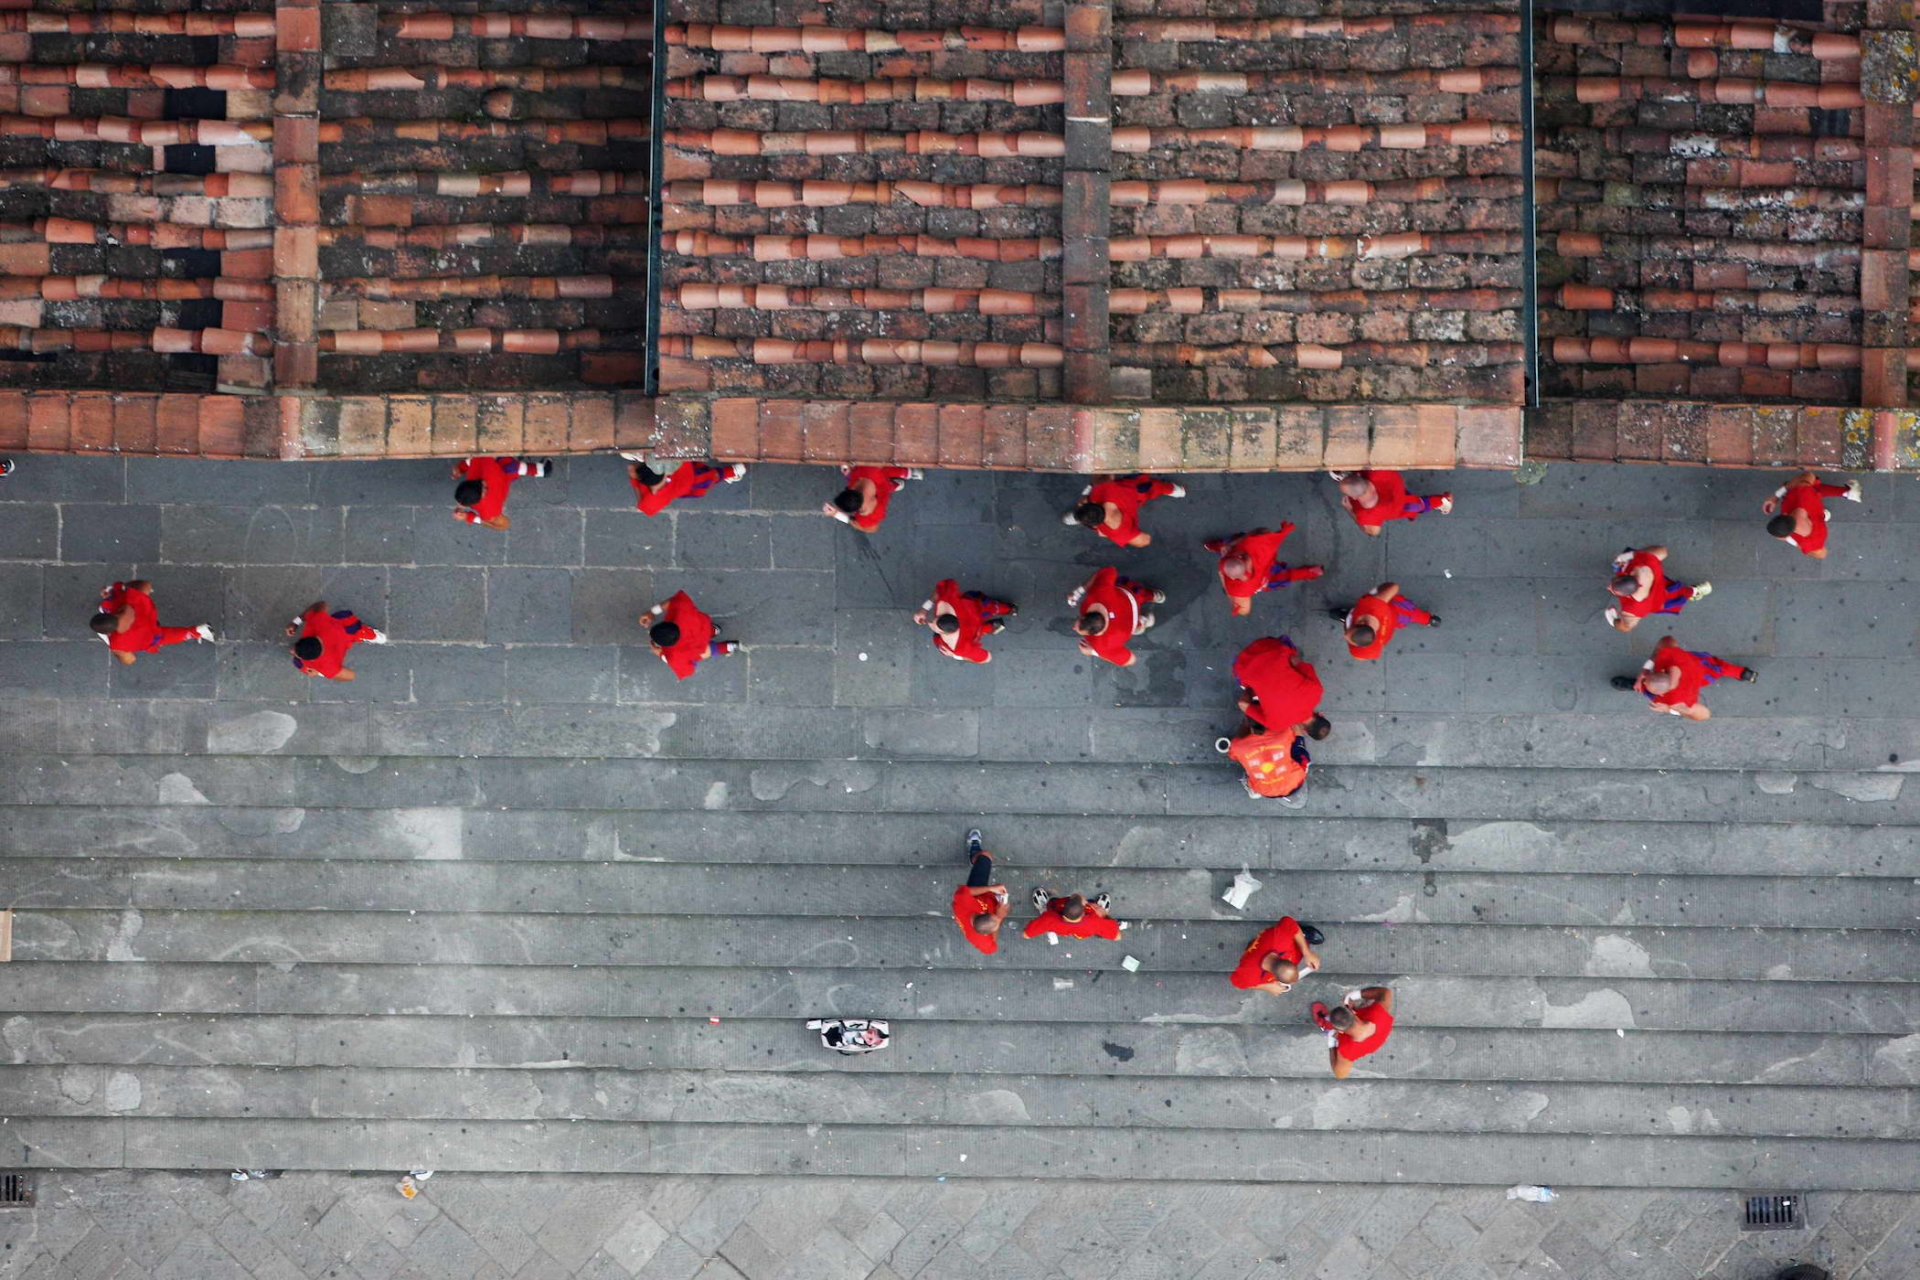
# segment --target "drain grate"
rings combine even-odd
[[[1794,1193],[1769,1193],[1765,1194],[1749,1194],[1744,1201],[1743,1231],[1771,1231],[1804,1230],[1806,1226],[1801,1210],[1801,1196]]]
[[[27,1172],[9,1171],[0,1173],[0,1208],[31,1207],[34,1203],[34,1175]]]

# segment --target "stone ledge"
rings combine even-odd
[[[1524,456],[1531,461],[1631,462],[1730,467],[1817,467],[1855,469],[1904,469],[1920,467],[1920,416],[1911,412],[1835,407],[1626,400],[1622,401],[1554,401],[1528,415]]]

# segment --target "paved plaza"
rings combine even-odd
[[[1881,475],[1835,513],[1833,558],[1817,564],[1765,537],[1758,506],[1778,475],[1627,467],[1419,478],[1457,493],[1458,513],[1362,538],[1322,475],[1188,476],[1189,497],[1149,508],[1152,548],[1122,553],[1059,521],[1080,483],[1034,474],[937,475],[909,486],[872,539],[820,516],[832,472],[772,466],[656,521],[639,516],[617,460],[580,457],[516,488],[506,535],[454,522],[445,463],[287,466],[32,458],[0,485],[0,842],[15,948],[0,973],[4,1166],[42,1169],[38,1208],[0,1211],[0,1275],[46,1276],[1183,1277],[1721,1277],[1757,1280],[1793,1257],[1873,1280],[1920,1275],[1913,1087],[1920,1078],[1914,693],[1920,487]],[[1287,633],[1319,664],[1334,725],[1298,813],[1250,801],[1210,743],[1233,726],[1231,658],[1251,638]],[[1710,690],[1711,723],[1679,724],[1607,685],[1650,652],[1659,624],[1620,637],[1600,621],[1607,559],[1627,544],[1666,543],[1674,575],[1716,584],[1674,627],[1684,642],[1760,668],[1760,682]],[[1009,941],[994,958],[969,948],[946,913],[970,825],[982,825],[1021,906],[1030,886],[1112,892],[1122,943]],[[1170,594],[1133,670],[1097,667],[1075,651],[1065,593],[1108,562]],[[1287,555],[1329,571],[1231,618],[1200,539],[1286,518],[1300,525]],[[136,574],[153,578],[163,621],[211,623],[222,639],[115,666],[84,626],[103,584]],[[943,575],[1022,607],[984,669],[943,659],[909,615]],[[1252,933],[1287,912],[1322,926],[1329,972],[1284,1000],[1233,989],[1225,978]],[[1305,1003],[1382,980],[1400,993],[1393,1044],[1336,1084]],[[642,642],[635,615],[684,587],[748,648],[679,685]],[[315,598],[356,610],[395,642],[353,653],[354,685],[304,679],[279,631]],[[1350,662],[1326,610],[1391,577],[1445,625],[1400,633],[1382,663]],[[860,1060],[825,1055],[801,1022],[824,1014],[893,1018],[894,1044]],[[1740,1191],[1808,1191],[1813,1232],[1739,1233]],[[1521,1180],[1564,1188],[1556,1205],[1509,1205],[1500,1189]],[[1266,883],[1243,913],[1219,900],[1243,865]],[[440,1171],[411,1205],[392,1190],[406,1168]],[[267,1184],[227,1182],[234,1166],[292,1170]]]

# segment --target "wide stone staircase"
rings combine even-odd
[[[1789,716],[1683,725],[1586,712],[1354,714],[1321,753],[1304,812],[1251,803],[1209,747],[1219,716],[1162,707],[940,709],[668,704],[448,706],[162,700],[18,702],[0,725],[0,851],[16,922],[13,961],[0,967],[6,1162],[104,1167],[560,1170],[1075,1178],[1920,1189],[1913,1092],[1920,1080],[1919,793],[1905,788],[1920,721]],[[1108,890],[1132,927],[1120,944],[1011,940],[991,959],[968,947],[945,912],[973,824],[1000,856],[1023,922],[1028,885]],[[1381,980],[1400,992],[1393,1044],[1344,1084],[1332,1081],[1306,1003]],[[1287,912],[1323,927],[1328,971],[1283,1000],[1234,990],[1225,977],[1251,933]],[[825,1014],[892,1018],[892,1046],[859,1059],[825,1054],[802,1022]],[[1266,884],[1242,913],[1219,897],[1243,865]]]

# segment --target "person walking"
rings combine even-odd
[[[1035,887],[1031,899],[1039,915],[1025,928],[1024,937],[1036,938],[1048,933],[1067,938],[1096,938],[1117,942],[1128,924],[1110,917],[1110,895],[1102,892],[1089,899],[1080,894],[1056,896],[1050,890]]]
[[[1080,637],[1080,652],[1124,668],[1133,666],[1137,658],[1129,648],[1132,638],[1155,626],[1155,616],[1146,610],[1147,605],[1166,601],[1165,593],[1118,574],[1114,568],[1102,568],[1068,596],[1068,603],[1080,610],[1074,629]]]
[[[1006,620],[1018,613],[1015,606],[974,591],[962,591],[954,579],[944,579],[937,584],[934,593],[914,615],[915,623],[932,629],[936,648],[948,656],[968,663],[983,664],[993,660],[981,641],[987,636],[996,635],[1005,628]]]
[[[1312,948],[1324,941],[1324,935],[1312,926],[1300,924],[1293,916],[1285,916],[1276,924],[1256,936],[1245,950],[1230,978],[1233,987],[1276,995],[1288,994],[1306,973],[1317,972],[1322,966],[1321,957]]]
[[[1840,485],[1822,483],[1817,472],[1808,469],[1775,491],[1773,496],[1763,502],[1763,510],[1769,517],[1767,532],[1773,537],[1790,543],[1811,558],[1823,560],[1828,556],[1828,516],[1825,499],[1841,498],[1858,503],[1862,501],[1862,485],[1856,480]]]
[[[1351,656],[1360,661],[1378,661],[1398,627],[1412,625],[1435,627],[1440,626],[1440,617],[1420,608],[1403,596],[1397,583],[1389,582],[1381,584],[1358,600],[1349,610],[1331,609],[1330,615],[1342,623]]]
[[[825,514],[862,532],[870,534],[878,530],[887,518],[893,497],[910,480],[922,480],[925,474],[918,468],[866,466],[840,467],[847,484],[833,499],[822,506]]]
[[[1083,489],[1080,502],[1062,518],[1065,524],[1087,526],[1119,547],[1142,548],[1152,544],[1152,537],[1141,529],[1139,518],[1144,505],[1162,498],[1183,498],[1187,492],[1181,485],[1143,474],[1099,480]]]
[[[1331,1009],[1317,1001],[1311,1008],[1312,1019],[1327,1035],[1331,1072],[1336,1079],[1345,1080],[1351,1075],[1354,1064],[1385,1047],[1394,1028],[1394,992],[1386,986],[1375,986],[1348,993],[1342,1004]]]
[[[1667,577],[1664,566],[1670,552],[1665,546],[1656,545],[1643,548],[1626,547],[1612,562],[1614,574],[1607,587],[1615,603],[1603,612],[1606,622],[1622,633],[1632,632],[1644,618],[1657,614],[1680,614],[1688,603],[1704,598],[1713,592],[1712,583],[1705,581],[1693,586]]]
[[[1431,512],[1450,514],[1454,503],[1451,493],[1417,496],[1410,495],[1402,473],[1389,470],[1364,470],[1355,472],[1331,472],[1339,487],[1343,504],[1366,536],[1379,537],[1387,523],[1395,521],[1414,521]]]
[[[650,646],[683,682],[694,674],[700,663],[709,657],[732,655],[739,647],[737,642],[718,640],[712,616],[702,612],[683,589],[663,603],[654,605],[639,617],[640,625],[647,629]]]
[[[967,941],[983,954],[992,955],[998,951],[998,936],[1010,910],[1010,893],[1006,885],[994,882],[994,856],[984,849],[982,833],[978,828],[967,832],[967,851],[971,862],[966,883],[955,891],[952,905],[955,919]]]
[[[747,468],[741,464],[720,464],[708,461],[686,460],[668,476],[654,471],[643,454],[635,452],[622,452],[619,456],[629,461],[628,475],[637,499],[637,510],[651,518],[662,514],[677,501],[702,497],[718,485],[737,483],[747,475]]]
[[[1260,528],[1203,542],[1204,549],[1218,556],[1218,574],[1234,616],[1249,616],[1256,595],[1289,585],[1317,580],[1324,576],[1324,568],[1318,565],[1292,566],[1278,559],[1281,546],[1297,530],[1293,522],[1283,522],[1277,532]]]
[[[1295,729],[1315,740],[1324,740],[1331,732],[1331,724],[1317,711],[1325,692],[1314,667],[1304,661],[1300,651],[1287,636],[1259,638],[1244,648],[1234,661],[1233,673],[1242,690],[1238,703],[1240,710],[1257,725],[1273,731]]]
[[[510,528],[511,522],[504,512],[512,485],[521,478],[541,478],[551,474],[552,459],[527,459],[507,456],[497,457],[468,457],[453,468],[456,481],[454,518],[472,524],[503,531]]]
[[[285,633],[294,639],[292,650],[294,665],[306,675],[344,682],[355,681],[356,673],[344,665],[347,655],[359,643],[388,644],[388,637],[365,623],[348,609],[328,613],[325,601],[317,601],[292,620]]]
[[[1648,659],[1636,677],[1617,676],[1612,679],[1613,688],[1625,691],[1637,691],[1646,696],[1655,712],[1678,715],[1694,721],[1707,721],[1712,715],[1700,700],[1704,689],[1727,677],[1751,684],[1757,680],[1758,670],[1728,662],[1704,651],[1688,651],[1678,647],[1671,635],[1661,637],[1653,656]]]
[[[1243,768],[1242,785],[1251,799],[1274,799],[1283,807],[1294,809],[1302,808],[1305,802],[1298,794],[1309,779],[1312,760],[1304,736],[1293,726],[1278,730],[1267,730],[1249,720],[1244,722],[1237,736],[1217,738],[1215,747]]]
[[[215,637],[210,625],[204,623],[189,627],[164,626],[159,623],[152,583],[146,579],[115,583],[102,590],[99,611],[90,619],[89,628],[106,642],[115,659],[124,665],[132,666],[141,653],[157,653],[160,649],[188,642],[211,642]]]

